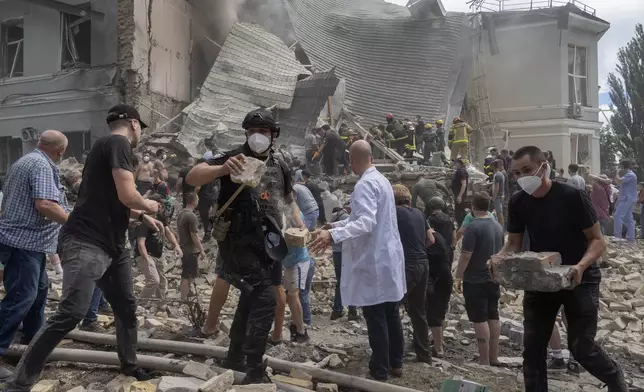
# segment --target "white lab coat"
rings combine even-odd
[[[383,303],[400,301],[407,291],[404,264],[404,255],[398,229],[393,191],[390,182],[373,167],[365,172],[357,183],[351,197],[351,213],[349,218],[332,224],[330,232],[334,242],[342,244],[342,263],[341,294],[344,305],[364,307]]]

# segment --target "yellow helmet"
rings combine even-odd
[[[436,123],[438,125],[442,125],[444,124],[443,120],[437,120]]]
[[[426,123],[425,125],[425,129],[429,129],[433,128],[433,125],[430,123]]]

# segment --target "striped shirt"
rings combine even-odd
[[[60,182],[59,171],[54,162],[41,150],[37,149],[22,157],[10,167],[3,190],[4,196],[0,218],[0,243],[8,246],[26,250],[47,253],[56,253],[58,234],[61,226],[57,223],[48,219],[37,210],[35,203],[37,199],[51,200],[64,205],[64,194]]]

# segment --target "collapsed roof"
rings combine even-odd
[[[346,105],[349,110],[370,124],[384,122],[385,114],[391,112],[399,118],[419,116],[430,120],[458,114],[469,82],[469,74],[472,51],[467,26],[467,13],[449,13],[444,17],[417,20],[412,18],[408,9],[379,0],[281,0],[287,10],[299,44],[316,70],[327,70],[335,66],[337,76],[346,79]]]
[[[278,109],[287,109],[291,107],[298,76],[311,74],[296,59],[294,53],[277,37],[267,32],[256,24],[236,23],[227,38],[210,72],[202,86],[197,100],[184,109],[185,119],[178,139],[193,156],[202,155],[197,146],[217,130],[217,142],[221,147],[243,143],[244,133],[241,127],[242,121],[248,112],[258,107],[274,107]]]

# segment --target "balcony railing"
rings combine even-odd
[[[564,6],[570,4],[587,13],[595,16],[597,10],[578,0],[469,0],[468,3],[472,9],[478,12],[491,12],[514,11],[526,11]]]

